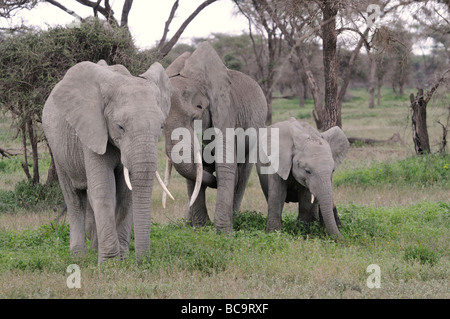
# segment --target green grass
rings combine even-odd
[[[450,155],[425,155],[423,156],[416,156],[396,161],[375,163],[368,167],[338,171],[334,174],[334,186],[344,185],[365,186],[389,185],[396,186],[421,187],[440,186],[446,189],[450,189]]]
[[[440,285],[441,296],[446,295],[445,283],[448,278],[448,266],[449,257],[448,246],[450,222],[450,206],[446,203],[429,203],[406,207],[377,208],[366,206],[347,205],[339,208],[343,223],[342,232],[346,240],[339,243],[331,241],[318,225],[311,233],[301,228],[297,233],[291,232],[297,216],[285,213],[282,231],[269,233],[264,232],[265,217],[255,212],[244,212],[237,214],[234,223],[235,232],[231,235],[217,235],[212,225],[198,229],[186,227],[180,222],[165,225],[153,224],[151,228],[151,258],[139,265],[135,262],[133,244],[129,260],[108,262],[97,268],[96,252],[89,249],[86,257],[72,257],[69,252],[69,229],[67,224],[45,224],[34,230],[28,230],[21,233],[10,231],[0,233],[0,278],[6,281],[5,274],[33,274],[34,277],[63,274],[68,265],[75,263],[80,266],[84,278],[98,277],[98,270],[103,274],[97,281],[116,280],[112,289],[107,295],[118,297],[130,296],[158,297],[158,289],[149,289],[150,285],[141,286],[137,291],[128,281],[132,278],[171,278],[180,275],[184,278],[223,278],[228,286],[233,284],[224,278],[232,274],[239,277],[242,284],[271,286],[280,281],[285,285],[278,296],[294,297],[293,292],[298,293],[302,286],[318,289],[308,292],[321,297],[331,296],[342,297],[351,292],[360,297],[376,296],[375,291],[368,289],[365,284],[366,275],[365,268],[370,264],[379,263],[382,273],[382,286],[394,286],[406,282],[414,283],[418,280]],[[98,292],[86,279],[82,283],[87,295],[95,297]],[[8,297],[19,291],[0,291],[0,298]],[[117,275],[127,273],[127,280],[122,279]],[[269,289],[264,296],[274,296]]]

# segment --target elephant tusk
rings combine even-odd
[[[164,179],[164,183],[167,188],[169,185],[170,178],[172,169],[172,162],[169,157],[167,157],[166,162],[165,174]],[[162,205],[164,209],[166,206],[166,199],[167,195],[166,192],[163,192],[162,197]]]
[[[197,151],[195,155],[197,166],[196,175],[196,180],[193,192],[190,200],[189,207],[191,207],[195,201],[199,193],[201,187],[203,176],[203,171],[202,158],[200,150],[200,146],[197,138],[194,133],[194,143],[196,143],[197,149]]]
[[[313,194],[311,194],[311,205],[313,203],[315,198]]]
[[[129,170],[124,166],[123,168],[124,176],[126,184],[130,191],[131,190],[132,190],[131,182],[130,181]]]
[[[165,193],[167,193],[172,200],[174,200],[174,198],[163,182],[158,172],[156,171],[155,170],[155,174],[158,181]]]

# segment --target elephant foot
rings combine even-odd
[[[204,207],[200,209],[196,209],[195,206],[188,208],[188,211],[186,215],[186,224],[193,227],[203,227],[209,224],[211,221],[208,215],[206,208]]]
[[[266,232],[282,231],[281,230],[282,226],[281,221],[278,221],[268,220],[266,226]]]
[[[71,248],[71,253],[72,257],[77,258],[83,257],[85,256],[87,251],[85,246],[76,246]]]
[[[209,217],[206,219],[187,219],[186,224],[187,225],[196,228],[200,227],[204,227],[210,223],[211,222],[209,218]]]

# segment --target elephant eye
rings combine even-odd
[[[203,109],[201,105],[199,105],[195,106],[199,109]]]
[[[305,168],[305,171],[307,174],[311,174],[311,171],[307,168]]]
[[[124,128],[119,124],[117,124],[117,127],[122,131],[124,131]]]

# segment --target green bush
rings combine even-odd
[[[422,264],[430,264],[431,266],[435,265],[438,261],[440,257],[438,253],[424,246],[420,245],[416,246],[410,246],[405,249],[404,254],[404,259],[407,261],[411,261],[416,260],[420,262]]]
[[[11,114],[12,123],[21,133],[22,143],[30,143],[34,159],[38,158],[38,143],[43,135],[41,125],[42,110],[46,100],[54,86],[61,80],[69,68],[82,61],[90,61],[96,63],[102,58],[109,64],[121,64],[128,68],[133,75],[141,74],[156,60],[151,52],[139,52],[134,45],[133,40],[127,29],[108,25],[95,18],[87,20],[76,27],[56,27],[46,30],[32,31],[7,37],[0,42],[0,112]],[[36,184],[39,179],[37,172],[33,177]],[[30,131],[35,138],[30,138]]]
[[[0,191],[0,212],[10,212],[19,209],[31,210],[33,211],[54,208],[61,206],[64,202],[63,196],[59,184],[55,183],[48,185],[37,184],[33,185],[32,181],[25,180],[16,183],[14,191]]]
[[[393,185],[403,185],[419,187],[427,187],[435,185],[450,189],[450,155],[424,155],[422,156],[416,156],[393,162],[379,163],[374,164],[369,167],[336,172],[333,180],[335,186],[346,185],[360,186]]]

